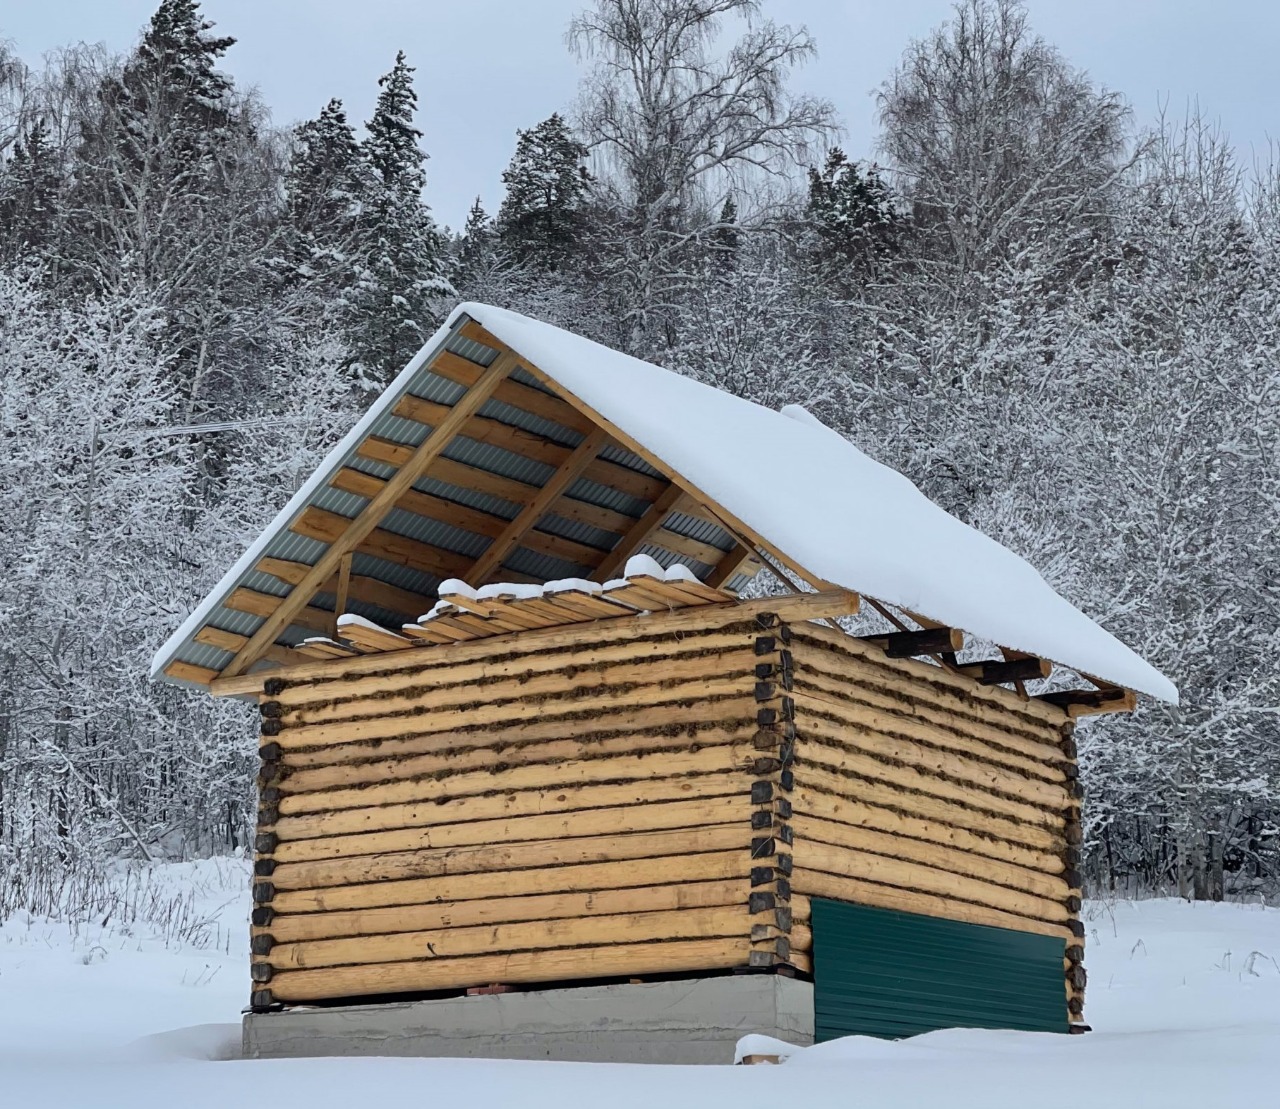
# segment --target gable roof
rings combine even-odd
[[[312,525],[317,512],[352,517],[395,468],[368,456],[369,437],[412,445],[426,439],[427,424],[405,425],[413,397],[426,401],[433,420],[467,388],[436,371],[453,356],[479,368],[497,358],[496,347],[475,340],[486,334],[518,356],[508,387],[478,410],[485,423],[517,428],[542,450],[543,463],[522,454],[521,442],[453,440],[442,475],[457,482],[458,465],[502,479],[484,489],[455,487],[430,466],[413,489],[510,519],[520,508],[492,496],[503,480],[541,487],[555,474],[554,458],[568,454],[590,428],[557,425],[556,392],[571,402],[574,414],[610,431],[614,440],[550,510],[552,516],[501,565],[512,575],[542,580],[591,573],[586,559],[573,563],[575,545],[606,551],[612,536],[584,520],[643,518],[665,484],[664,473],[693,495],[693,508],[673,514],[635,550],[687,564],[703,578],[714,573],[720,551],[730,567],[736,539],[744,536],[818,586],[839,586],[1011,649],[1042,657],[1123,687],[1175,702],[1178,692],[1170,681],[1056,593],[1025,560],[941,510],[903,476],[871,459],[800,408],[776,412],[514,312],[468,302],[459,307],[266,530],[154,657],[153,670],[183,681],[182,662],[197,672],[221,670],[234,652],[231,638],[212,645],[209,627],[246,637],[263,623],[261,616],[226,605],[238,589],[285,596],[289,587],[261,570],[264,557],[297,564],[315,563],[324,538]],[[400,566],[361,546],[353,574],[421,596],[483,554],[487,541],[461,529],[415,514],[398,503],[383,524],[393,534],[456,555],[435,565]],[[276,651],[310,633],[304,622],[283,630]],[[363,614],[382,621],[404,613],[366,603]],[[332,483],[352,471],[378,480],[346,480],[344,493]],[[738,573],[724,584],[741,587],[750,575]],[[709,552],[701,562],[688,551]]]

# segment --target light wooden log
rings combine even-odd
[[[649,660],[582,669],[582,664],[566,658],[564,667],[530,676],[526,672],[513,679],[462,681],[448,685],[435,685],[397,695],[355,696],[348,699],[287,709],[281,720],[286,728],[473,705],[479,700],[495,710],[504,702],[548,698],[575,697],[611,686],[631,686],[661,682],[673,684],[690,679],[725,679],[753,673],[757,660],[752,650],[744,646],[734,650],[715,651],[704,654],[687,653],[669,656],[658,665]]]
[[[285,778],[286,788],[292,793],[307,793],[334,788],[375,787],[391,782],[465,771],[507,769],[520,766],[605,758],[654,752],[686,750],[695,744],[702,747],[730,744],[743,741],[742,726],[704,727],[691,735],[686,731],[614,735],[607,738],[532,740],[497,751],[487,746],[469,746],[436,753],[358,763],[342,763],[311,769],[287,769]]]
[[[297,747],[429,733],[471,726],[506,724],[545,717],[554,712],[584,718],[588,715],[634,705],[675,705],[695,699],[734,698],[742,692],[742,679],[739,675],[714,679],[690,679],[668,686],[658,684],[629,690],[609,688],[599,693],[587,693],[591,686],[568,688],[561,699],[543,704],[522,700],[498,704],[480,702],[471,707],[449,708],[426,708],[404,716],[375,717],[285,728],[278,738],[283,747]]]
[[[725,771],[681,778],[654,778],[644,763],[632,768],[641,775],[629,781],[612,781],[566,788],[558,787],[448,796],[417,803],[375,804],[364,807],[302,815],[280,817],[273,829],[285,843],[316,838],[340,837],[389,830],[447,827],[464,822],[512,819],[547,814],[561,814],[596,808],[609,809],[619,806],[650,806],[656,782],[660,784],[663,795],[674,799],[694,799],[745,794],[750,780],[740,771]]]
[[[1065,845],[1062,824],[1057,827],[1036,825],[1002,817],[983,810],[945,800],[889,782],[843,772],[839,768],[820,763],[814,755],[805,750],[794,772],[798,783],[813,785],[827,792],[928,819],[979,834],[985,834],[1042,852],[1060,852]]]
[[[842,745],[828,745],[810,736],[797,750],[797,760],[811,760],[820,765],[862,778],[878,781],[940,800],[977,810],[1033,827],[1056,830],[1062,827],[1061,811],[1053,811],[1011,800],[1004,796],[946,780],[912,766],[894,764],[866,754],[857,753]]]
[[[1053,745],[1025,740],[1015,752],[999,740],[1006,736],[996,728],[934,705],[924,698],[908,701],[897,689],[879,688],[866,681],[857,682],[833,677],[802,663],[795,672],[798,688],[815,696],[815,713],[824,713],[845,722],[854,722],[887,735],[895,735],[1000,766],[1007,771],[1054,785],[1063,782],[1064,762],[1060,749]]]
[[[1061,902],[1070,890],[1062,877],[994,860],[984,855],[970,853],[901,836],[851,826],[845,823],[798,813],[791,823],[797,842],[795,853],[807,859],[808,843],[812,841],[883,859],[911,862],[966,878],[971,878],[1042,898]]]
[[[746,903],[749,887],[746,876],[735,879],[658,885],[615,890],[547,894],[388,907],[377,909],[279,915],[266,930],[280,943],[411,932],[534,921],[580,919],[615,914],[737,905],[746,921]]]
[[[277,971],[318,967],[430,960],[525,951],[543,952],[556,949],[690,939],[741,937],[750,933],[749,918],[741,901],[732,905],[532,921],[449,928],[426,931],[278,944],[270,953],[271,964]]]
[[[856,797],[843,797],[820,790],[809,781],[810,774],[802,774],[792,797],[796,817],[805,814],[840,823],[855,829],[868,829],[885,835],[895,842],[912,840],[984,856],[995,864],[1027,869],[1046,875],[1060,875],[1065,868],[1060,854],[1034,850],[988,834],[979,834],[936,820],[872,804]],[[858,783],[852,783],[854,793]]]
[[[1070,915],[1060,900],[1035,896],[985,881],[937,869],[900,858],[896,859],[850,850],[846,847],[827,844],[811,838],[796,842],[794,853],[796,864],[807,869],[963,902],[1053,924],[1065,924]]]
[[[961,703],[968,701],[999,706],[1005,710],[1010,718],[1009,726],[1026,728],[1034,735],[1060,729],[1066,717],[1064,713],[1054,707],[1034,701],[1025,701],[1012,691],[997,687],[982,686],[971,679],[931,664],[914,659],[890,660],[877,649],[837,630],[814,624],[795,629],[798,639],[791,649],[799,651],[812,644],[826,651],[914,678],[936,687]]]
[[[983,761],[901,737],[876,727],[873,719],[863,720],[857,713],[848,713],[844,719],[830,719],[811,711],[814,702],[804,683],[798,681],[795,692],[797,706],[806,706],[802,723],[806,736],[879,758],[908,765],[922,772],[978,788],[983,791],[1059,812],[1071,801],[1065,785],[1055,785]]]
[[[374,965],[366,967],[343,967],[281,972],[270,980],[273,994],[279,1001],[296,1002],[385,993],[423,991],[491,983],[529,983],[726,969],[746,964],[749,943],[744,937],[631,944],[617,944],[595,948],[578,948]]]
[[[617,642],[714,629],[753,620],[765,612],[792,623],[857,612],[858,595],[840,589],[824,593],[798,594],[716,605],[699,606],[686,611],[625,618],[602,633],[600,625],[545,629],[497,637],[482,643],[464,644],[433,653],[441,664],[455,665],[508,653],[533,653],[606,640]],[[385,659],[362,659],[344,663],[310,663],[291,669],[286,676],[290,683],[325,681],[394,670]],[[219,695],[260,694],[262,685],[252,677],[220,681],[213,691]]]
[[[406,759],[420,755],[557,740],[571,736],[608,738],[648,734],[658,726],[669,733],[677,727],[694,742],[699,731],[711,726],[727,725],[737,718],[750,719],[755,703],[745,701],[737,707],[720,702],[697,702],[683,706],[678,710],[658,709],[656,718],[653,710],[640,706],[635,711],[621,710],[603,715],[589,723],[589,732],[580,721],[556,718],[518,723],[509,727],[484,726],[389,740],[337,744],[320,747],[283,750],[281,758],[286,766],[301,768],[335,766],[343,763]]]
[[[1071,938],[1070,930],[1061,924],[1023,917],[1019,915],[927,893],[902,889],[869,881],[829,874],[804,867],[797,867],[792,874],[792,888],[812,896],[952,920],[1044,935],[1067,941]]]
[[[438,424],[415,450],[411,459],[397,471],[380,493],[368,503],[339,539],[331,543],[304,580],[293,589],[286,600],[254,634],[250,641],[223,670],[223,677],[237,677],[256,657],[258,652],[270,644],[298,610],[305,606],[321,584],[336,571],[343,556],[361,545],[377,527],[382,519],[399,498],[427,469],[470,418],[489,397],[499,382],[506,377],[517,360],[511,354],[500,354],[455,404],[447,417]]]
[[[719,652],[751,650],[759,631],[752,628],[713,629],[683,634],[660,634],[646,638],[616,637],[610,633],[626,626],[615,622],[594,625],[594,642],[553,647],[538,652],[514,651],[474,661],[438,662],[439,653],[432,652],[414,660],[418,665],[391,669],[376,675],[313,683],[299,682],[288,686],[273,698],[291,708],[338,699],[395,696],[409,690],[442,688],[474,682],[537,676],[571,667],[595,667],[626,663],[637,664]],[[511,647],[523,644],[523,637],[504,640]],[[387,660],[386,667],[396,667],[396,660]],[[562,615],[568,610],[547,608]],[[455,653],[445,652],[447,659]]]
[[[815,651],[811,643],[812,633],[823,631],[817,624],[797,628],[791,648],[797,671],[812,675],[815,682],[829,681],[848,698],[866,700],[872,707],[917,715],[942,728],[962,729],[995,746],[1037,761],[1048,761],[1057,747],[1065,717],[1050,725],[1030,718],[1002,703],[988,699],[981,694],[1005,693],[1016,700],[1016,695],[995,687],[974,686],[969,692],[935,680],[939,676],[961,681],[940,668],[913,660],[892,660],[873,654],[873,648],[861,647],[869,655],[863,657],[821,646]]]
[[[741,879],[749,875],[749,853],[737,847],[733,850],[650,859],[641,867],[635,860],[540,868],[518,871],[497,871],[398,881],[379,881],[336,887],[276,892],[270,906],[278,913],[303,913],[456,902],[469,900],[642,887],[654,884],[656,876],[672,884],[686,882]]]
[[[681,752],[655,751],[650,754],[558,764],[518,766],[505,771],[469,771],[438,778],[388,783],[376,789],[339,789],[282,797],[279,805],[282,816],[367,807],[376,797],[376,804],[402,804],[500,790],[543,789],[623,780],[644,775],[655,777],[748,770],[758,755],[745,736],[741,743]]]

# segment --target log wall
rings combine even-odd
[[[1064,998],[1073,1020],[1081,1020],[1084,982],[1079,869],[1079,794],[1070,722],[1061,710],[920,662],[896,660],[833,629],[713,606],[694,623],[688,611],[452,645],[273,672],[265,681],[253,940],[254,1007],[477,987],[777,967],[811,971],[810,896],[1052,935],[1064,941]]]
[[[1064,944],[1064,1000],[1074,1022],[1083,1013],[1083,927],[1080,921],[1080,796],[1071,721],[1059,710],[918,661],[890,659],[874,647],[815,624],[798,624],[779,645],[776,688],[782,741],[793,745],[784,759],[793,865],[792,883],[795,893],[1060,937]]]
[[[253,1007],[485,986],[766,967],[790,960],[790,906],[776,882],[774,853],[758,831],[773,803],[756,784],[774,769],[769,753],[756,750],[756,624],[728,610],[709,615],[704,627],[664,632],[662,618],[604,621],[555,634],[392,654],[383,668],[277,671],[262,686],[262,764],[252,940]]]

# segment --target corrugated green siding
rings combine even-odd
[[[1010,1028],[1033,1031],[1066,1032],[1068,1028],[1063,968],[1065,942],[1051,937],[815,898],[811,901],[814,965],[815,1038],[818,1042],[852,1034],[898,1038],[946,1027]]]

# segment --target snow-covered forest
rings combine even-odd
[[[242,846],[251,831],[255,739],[244,707],[149,683],[148,658],[457,301],[472,298],[534,315],[773,407],[800,402],[961,518],[1028,558],[1059,591],[1170,675],[1183,689],[1182,707],[1154,705],[1081,727],[1090,877],[1099,891],[1172,890],[1199,897],[1278,888],[1280,797],[1280,164],[1245,165],[1225,134],[1196,117],[1140,126],[1120,94],[1101,87],[1038,36],[1017,0],[962,0],[949,23],[885,61],[875,148],[842,151],[838,106],[804,95],[804,63],[819,48],[803,30],[771,23],[766,0],[594,0],[570,26],[564,63],[582,73],[577,103],[536,105],[514,141],[501,207],[450,231],[433,218],[427,167],[433,106],[416,104],[412,58],[390,58],[371,119],[354,120],[333,100],[313,120],[289,127],[219,69],[237,28],[210,25],[195,0],[164,0],[127,57],[76,44],[35,65],[0,45],[0,913],[114,857],[184,858]]]

